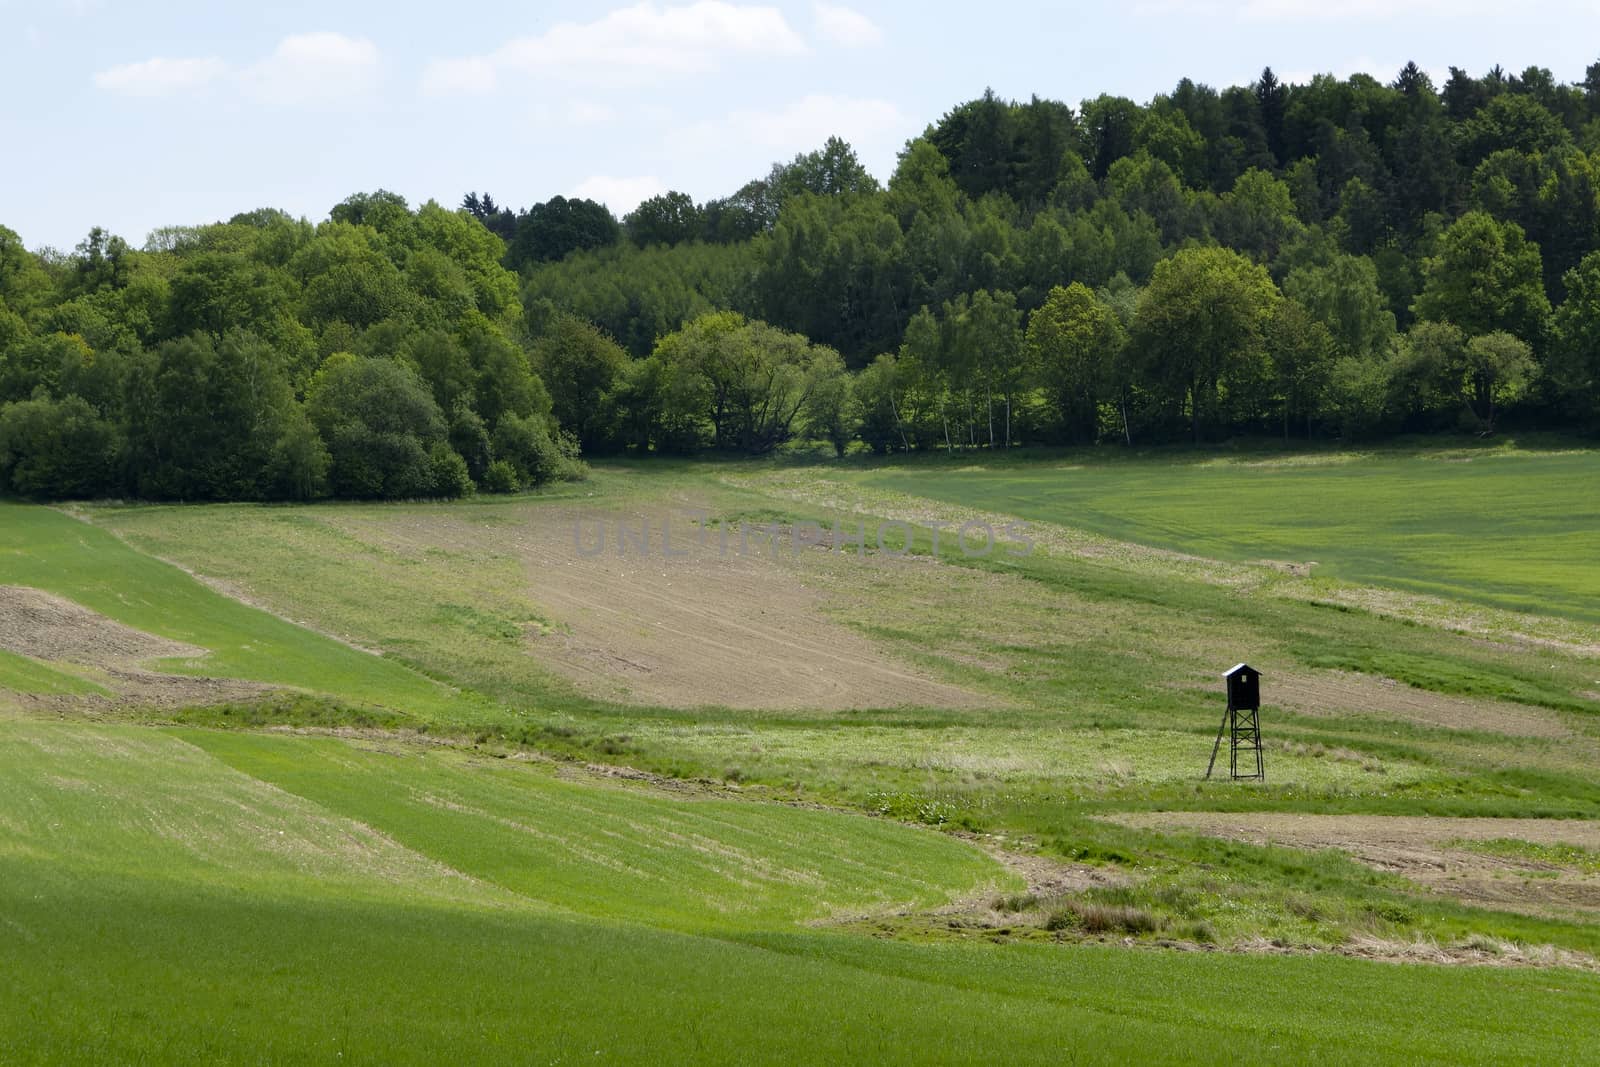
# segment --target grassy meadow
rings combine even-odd
[[[1024,463],[972,476],[972,471],[889,468],[862,477],[864,485],[1085,530],[1216,559],[1316,562],[1315,573],[1354,583],[1390,587],[1496,606],[1600,623],[1600,453],[1486,447],[1404,453],[1125,459],[1119,462]]]
[[[1361,835],[1394,819],[1600,819],[1600,650],[1596,452],[1501,445],[1442,451],[1112,455],[1093,452],[955,459],[598,464],[591,480],[541,494],[445,504],[0,507],[0,587],[27,587],[204,654],[134,661],[76,615],[0,617],[0,1060],[7,1062],[430,1062],[446,1056],[491,1062],[1018,1062],[1391,1060],[1458,1063],[1584,1060],[1600,1023],[1600,900],[1590,848],[1490,834],[1416,848],[1416,866],[1374,864]],[[755,560],[572,555],[574,516],[692,515],[702,531],[799,522],[913,523],[908,552],[782,545]],[[790,656],[841,691],[791,700],[752,678],[749,703],[629,698],[652,672],[726,670],[791,635]],[[1201,781],[1221,710],[1217,674],[1242,658],[1265,672],[1266,783]],[[1120,821],[1177,812],[1346,816],[1349,845],[1316,850]],[[1029,521],[1035,551],[971,557],[929,527]],[[852,680],[904,676],[952,698],[927,705],[853,700]],[[724,610],[756,621],[743,649],[694,613]]]

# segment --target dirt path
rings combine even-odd
[[[1392,816],[1309,815],[1278,813],[1165,812],[1112,815],[1105,818],[1128,826],[1197,833],[1250,843],[1345,851],[1369,866],[1405,877],[1433,891],[1478,905],[1542,915],[1600,911],[1600,875],[1582,873],[1520,856],[1487,854],[1464,847],[1460,843],[1509,840],[1538,845],[1569,845],[1600,852],[1600,821]]]

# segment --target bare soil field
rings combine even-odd
[[[826,587],[853,579],[845,569],[893,566],[895,562],[830,552],[819,546],[771,545],[768,538],[699,527],[682,513],[602,514],[544,506],[519,511],[516,522],[480,525],[441,515],[350,529],[364,540],[381,539],[414,551],[428,548],[508,555],[522,564],[528,601],[548,623],[526,637],[529,654],[591,695],[603,699],[681,707],[721,705],[757,709],[815,708],[821,710],[906,706],[965,707],[986,703],[983,698],[896,660],[864,636],[825,616]],[[630,533],[627,549],[619,548],[619,525]],[[639,545],[641,522],[648,530],[648,544]]]
[[[89,669],[77,672],[110,691],[111,695],[40,696],[16,693],[9,698],[26,705],[91,707],[115,703],[168,706],[221,702],[259,694],[268,687],[241,681],[160,673],[145,666],[149,661],[164,659],[199,659],[208,655],[208,650],[131,628],[64,598],[26,586],[0,586],[0,649],[50,663]]]
[[[1600,851],[1600,821],[1397,816],[1312,815],[1281,813],[1164,812],[1119,814],[1105,817],[1128,826],[1202,834],[1254,844],[1269,844],[1311,849],[1338,849],[1375,868],[1403,876],[1435,892],[1478,905],[1542,915],[1600,911],[1600,876],[1575,872],[1529,858],[1488,854],[1462,847],[1461,842],[1516,841],[1537,845],[1568,845]]]
[[[1320,670],[1276,677],[1271,680],[1271,702],[1306,715],[1343,717],[1361,715],[1412,722],[1421,725],[1540,738],[1567,738],[1575,736],[1556,712],[1506,701],[1446,695],[1409,686],[1387,678],[1337,670]]]

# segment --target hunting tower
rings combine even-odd
[[[1225,673],[1227,708],[1220,727],[1206,774],[1207,780],[1212,776],[1223,737],[1228,736],[1230,743],[1230,778],[1234,780],[1264,780],[1264,765],[1259,724],[1260,688],[1260,672],[1241,662]],[[1240,766],[1241,753],[1245,759],[1244,768]]]

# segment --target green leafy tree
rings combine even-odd
[[[1372,260],[1366,257],[1336,254],[1325,263],[1302,266],[1290,271],[1283,281],[1282,291],[1329,331],[1342,354],[1367,359],[1386,352],[1396,329],[1395,316],[1388,310],[1386,298],[1379,287],[1378,272]]]
[[[1131,216],[1142,212],[1156,223],[1163,243],[1171,245],[1201,233],[1201,223],[1177,177],[1169,166],[1143,150],[1131,156],[1119,159],[1112,164],[1105,180],[1107,196],[1113,199]]]
[[[513,329],[519,324],[522,312],[517,275],[502,265],[507,247],[499,235],[478,224],[465,213],[447,210],[432,200],[418,209],[407,231],[408,241],[403,252],[393,257],[409,270],[413,254],[427,252],[447,258],[464,278],[476,310],[492,321]],[[447,291],[454,300],[456,290],[452,285]]]
[[[1530,346],[1520,339],[1507,333],[1499,331],[1472,338],[1466,346],[1466,397],[1469,408],[1485,431],[1493,431],[1501,406],[1522,394],[1535,374],[1536,367]]]
[[[1132,338],[1147,380],[1166,393],[1170,406],[1186,406],[1194,442],[1214,427],[1221,409],[1222,389],[1261,377],[1266,332],[1281,297],[1265,270],[1240,254],[1222,248],[1188,248],[1159,263],[1139,302]]]
[[[397,361],[339,353],[329,357],[314,375],[307,390],[307,411],[331,457],[331,485],[335,495],[359,498],[404,498],[459,494],[464,488],[454,476],[458,473],[439,449],[448,449],[446,420],[424,381],[409,366]]]
[[[768,183],[775,193],[780,209],[790,198],[806,193],[826,197],[878,192],[879,185],[860,161],[852,147],[840,138],[833,136],[828,138],[823,147],[812,152],[799,154],[788,164],[775,166],[768,179]]]
[[[1054,289],[1029,319],[1026,341],[1030,361],[1055,405],[1066,436],[1078,442],[1092,442],[1099,437],[1102,404],[1110,400],[1116,368],[1126,339],[1123,326],[1113,308],[1080,282]]]
[[[1092,177],[1098,181],[1105,178],[1116,161],[1132,154],[1134,150],[1134,138],[1142,119],[1142,108],[1126,97],[1102,96],[1083,102],[1079,125],[1082,148],[1080,155],[1088,166]]]
[[[1413,308],[1419,318],[1452,323],[1469,336],[1505,331],[1534,344],[1542,340],[1551,310],[1544,288],[1539,247],[1526,241],[1522,228],[1512,223],[1502,223],[1482,212],[1469,212],[1454,222],[1443,234],[1438,253],[1425,262],[1423,289]]]
[[[469,340],[468,351],[477,377],[473,391],[475,398],[474,410],[491,426],[507,414],[547,416],[551,410],[552,400],[543,383],[533,371],[527,352],[521,347],[497,333],[487,332]]]
[[[463,404],[470,410],[476,407],[478,372],[465,346],[450,331],[436,329],[412,334],[401,344],[399,354],[428,385],[440,410],[449,411]]]
[[[1494,97],[1461,125],[1459,136],[1462,161],[1470,167],[1496,151],[1510,149],[1525,153],[1538,153],[1569,142],[1570,135],[1557,118],[1532,97],[1518,94],[1503,94]]]
[[[542,336],[533,344],[532,363],[551,395],[552,411],[559,424],[577,435],[586,451],[606,451],[620,446],[621,442],[610,409],[610,394],[628,360],[627,354],[598,328],[572,315],[557,313]]]
[[[410,225],[411,215],[406,199],[398,194],[380,189],[370,193],[359,193],[351,195],[330,210],[331,221],[357,226],[366,226],[383,233]]]
[[[1370,184],[1358,177],[1352,177],[1342,188],[1339,195],[1336,221],[1348,251],[1357,254],[1370,254],[1381,244],[1387,232],[1387,213],[1381,196]]]
[[[648,198],[623,218],[623,226],[629,238],[640,247],[659,244],[670,246],[699,238],[705,230],[706,221],[703,213],[688,194],[674,191]]]
[[[1331,367],[1322,405],[1323,417],[1333,424],[1342,439],[1349,441],[1358,440],[1372,433],[1383,421],[1389,410],[1392,385],[1392,365],[1388,359],[1345,356],[1336,359]]]
[[[386,253],[375,229],[337,220],[320,226],[317,237],[297,253],[290,267],[303,284],[305,314],[313,328],[337,321],[361,329],[386,320],[408,317],[413,311],[416,300],[398,266]]]
[[[128,439],[137,492],[142,496],[182,500],[275,499],[296,497],[305,486],[318,491],[324,458],[305,447],[304,412],[295,401],[281,357],[268,343],[250,334],[235,330],[217,341],[202,333],[164,343],[133,367],[128,388]]]
[[[50,299],[52,294],[52,282],[37,256],[28,251],[15,231],[0,225],[0,303],[19,317],[25,316],[36,307]]]
[[[1288,442],[1291,424],[1297,422],[1304,426],[1309,437],[1312,417],[1321,406],[1339,349],[1328,327],[1294,299],[1280,301],[1267,330],[1266,345],[1273,370],[1275,388],[1281,413],[1284,440]]]
[[[920,217],[935,219],[959,218],[961,191],[951,176],[949,161],[933,142],[925,138],[918,138],[908,143],[900,155],[896,169],[888,184],[888,208],[895,216],[902,229],[909,230]]]
[[[802,194],[788,201],[773,232],[759,243],[755,301],[765,320],[800,333],[841,352],[853,364],[890,346],[904,327],[902,304],[907,286],[903,235],[882,194],[842,197]]]
[[[943,435],[944,392],[937,368],[916,358],[910,349],[902,348],[901,354],[883,353],[858,375],[855,384],[855,396],[863,421],[862,438],[877,451],[890,452],[897,448],[906,451],[948,443],[948,437]]]
[[[507,255],[508,265],[519,270],[538,263],[559,260],[574,252],[605,247],[616,243],[621,237],[621,227],[607,208],[591,200],[557,196],[546,202],[535,205],[519,216],[515,236],[510,243]]]
[[[826,349],[816,354],[807,372],[812,380],[801,414],[805,435],[812,439],[825,441],[834,448],[836,456],[842,458],[861,429],[863,418],[854,392],[854,382],[837,353]]]
[[[981,393],[983,412],[982,425],[990,448],[1011,446],[1014,413],[1028,378],[1020,316],[1013,293],[981,290],[946,304],[943,310],[943,341],[946,361],[961,368],[960,375],[971,386],[966,392],[969,435],[979,422],[973,409]]]
[[[1564,277],[1566,298],[1556,312],[1554,320],[1554,343],[1546,363],[1546,376],[1557,402],[1573,413],[1592,417],[1600,414],[1600,252],[1592,252]]]
[[[720,308],[754,313],[757,300],[752,281],[760,275],[767,250],[763,241],[739,245],[685,244],[637,249],[630,241],[596,251],[575,254],[559,262],[545,264],[533,270],[522,293],[529,319],[544,319],[558,309],[595,324],[637,358],[649,356],[659,338],[703,314]],[[532,320],[527,325],[536,334],[543,326]]]
[[[1017,159],[1017,129],[1012,107],[987,88],[982,97],[959,106],[948,113],[928,132],[927,138],[948,160],[951,177],[967,196],[976,199],[990,192],[1007,192],[1013,188]]]
[[[1423,320],[1416,323],[1397,346],[1391,359],[1390,376],[1392,403],[1401,410],[1409,413],[1413,424],[1430,421],[1436,424],[1446,416],[1459,411],[1463,385],[1468,370],[1467,338],[1459,327],[1450,322]]]
[[[1206,142],[1192,126],[1183,110],[1167,105],[1153,107],[1142,116],[1134,133],[1132,145],[1135,152],[1143,151],[1168,166],[1185,186],[1191,188],[1205,188],[1207,184]]]
[[[811,344],[804,337],[731,313],[715,313],[693,321],[682,330],[663,339],[655,355],[679,377],[679,396],[700,409],[696,412],[711,425],[713,447],[738,449],[754,455],[770,452],[793,436],[800,417],[812,404],[814,395],[845,371],[836,351]]]
[[[122,440],[117,428],[80,397],[70,395],[60,400],[41,397],[0,406],[0,490],[41,499],[89,499],[113,494],[121,490]]]
[[[1222,243],[1249,254],[1258,262],[1266,262],[1276,257],[1281,248],[1299,232],[1301,224],[1296,216],[1289,188],[1286,183],[1266,172],[1252,168],[1240,175],[1232,189],[1223,195],[1214,223],[1215,234]]]

